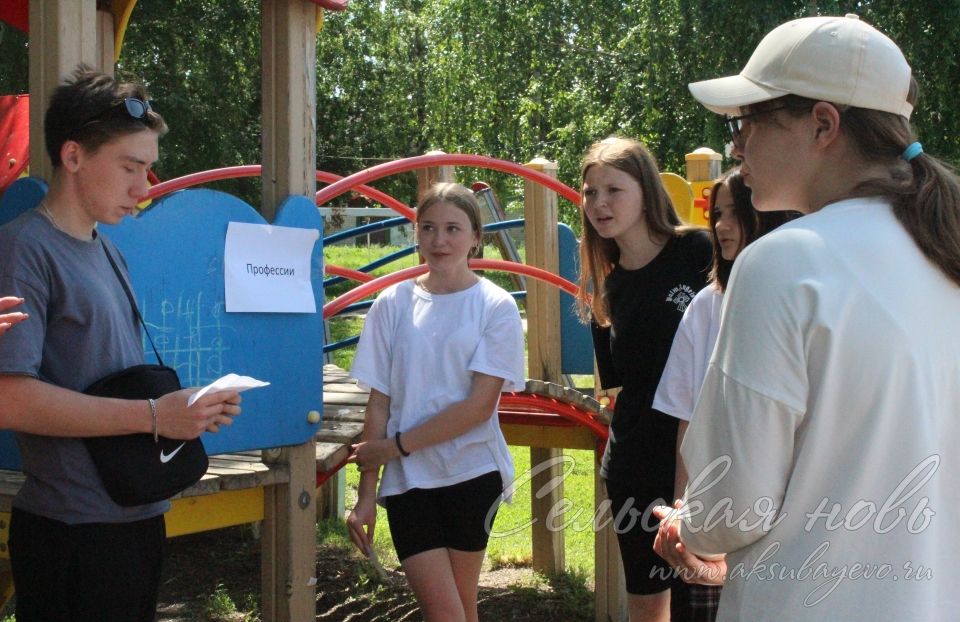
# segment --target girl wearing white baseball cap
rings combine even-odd
[[[740,75],[690,84],[691,93],[708,108],[726,116],[744,177],[759,210],[795,209],[807,214],[752,244],[739,257],[729,281],[719,338],[681,454],[691,473],[680,516],[663,521],[656,548],[671,564],[699,582],[725,581],[719,620],[955,620],[960,598],[955,582],[960,570],[960,419],[960,181],[949,168],[924,152],[908,124],[918,92],[903,54],[890,39],[855,16],[801,18],[781,25],[763,39]],[[726,552],[726,563],[708,560]]]

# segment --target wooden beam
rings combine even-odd
[[[627,597],[618,541],[613,524],[613,517],[609,509],[601,513],[599,509],[608,507],[607,497],[603,480],[600,476],[598,467],[595,471],[595,509],[594,516],[599,516],[601,521],[609,521],[609,523],[601,528],[595,525],[594,551],[595,555],[595,622],[628,622]]]
[[[312,441],[298,446],[283,448],[277,461],[288,465],[290,477],[289,483],[264,488],[264,518],[261,543],[262,617],[265,622],[297,622],[314,619],[316,615],[316,532],[315,528],[316,512],[315,485],[316,479],[315,445]]]
[[[272,221],[281,202],[290,195],[302,195],[312,198],[316,190],[316,4],[301,0],[262,0],[262,165],[262,198],[261,213],[268,222]]]
[[[447,165],[442,166],[430,167],[417,170],[417,195],[418,205],[422,196],[436,183],[444,182],[449,183],[455,181],[455,167]],[[445,153],[443,150],[433,150],[424,155],[441,155]]]
[[[98,10],[96,14],[96,28],[97,32],[96,45],[97,62],[95,66],[104,73],[111,76],[115,76],[115,65],[114,61],[115,41],[114,19],[111,12],[102,10]]]
[[[536,570],[549,574],[563,572],[565,564],[563,531],[546,529],[548,513],[564,498],[559,457],[563,455],[560,449],[534,447],[530,449],[531,467],[546,463],[553,465],[536,474],[531,482],[533,529],[533,565]],[[533,279],[528,279],[527,301],[528,377],[558,384],[561,380],[559,292],[556,288]],[[525,179],[525,209],[526,261],[528,265],[539,267],[555,274],[559,273],[557,196],[555,192]],[[541,158],[528,162],[527,167],[553,177],[557,175],[557,164]],[[534,494],[555,478],[558,483],[545,495]]]
[[[264,508],[263,497],[265,488],[259,487],[236,490],[225,490],[213,495],[183,497],[172,501],[170,511],[165,515],[166,533],[168,538],[254,522],[262,520]]]
[[[97,13],[95,0],[32,0],[29,4],[29,40],[30,136],[30,175],[49,181],[52,177],[52,165],[45,149],[43,126],[44,115],[52,92],[61,81],[71,73],[78,64],[82,62],[96,68],[99,64],[97,53]]]
[[[270,223],[282,201],[292,195],[303,195],[312,199],[316,189],[316,4],[301,0],[261,0],[262,80],[262,197],[261,214]],[[289,468],[289,483],[266,487],[262,544],[262,616],[266,622],[287,622],[313,619],[315,615],[316,583],[315,575],[316,553],[315,444],[312,440],[302,445],[283,449],[278,460]]]
[[[528,446],[532,448],[558,448],[595,450],[597,441],[596,437],[587,429],[583,427],[571,427],[537,426],[525,424],[501,424],[501,428],[508,444],[516,446]]]

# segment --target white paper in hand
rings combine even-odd
[[[241,376],[236,374],[230,373],[216,380],[212,383],[204,387],[192,395],[187,402],[188,407],[194,404],[197,399],[210,392],[215,392],[225,390],[235,390],[239,392],[249,389],[267,386],[271,383],[258,380],[248,376]]]

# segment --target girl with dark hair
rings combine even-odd
[[[496,416],[500,392],[525,388],[523,330],[516,303],[506,291],[472,272],[467,261],[479,253],[482,233],[479,205],[470,190],[458,184],[436,184],[422,199],[417,211],[416,233],[421,255],[430,269],[424,276],[392,286],[379,295],[367,316],[350,374],[370,390],[362,439],[351,459],[361,471],[358,500],[347,521],[351,539],[362,552],[371,553],[378,501],[386,508],[391,535],[399,559],[427,622],[476,622],[478,581],[490,530],[505,488],[513,481],[513,464]],[[381,464],[384,474],[377,489]]]
[[[745,183],[739,168],[733,168],[715,182],[711,189],[709,200],[709,218],[710,228],[713,233],[713,267],[711,273],[711,281],[715,290],[722,294],[726,288],[735,258],[745,247],[764,234],[799,216],[800,212],[788,211],[759,212],[752,205],[752,191]]]
[[[655,160],[639,141],[621,138],[610,138],[594,144],[585,155],[582,168],[582,204],[581,283],[578,297],[582,316],[591,319],[600,381],[604,388],[620,387],[601,470],[609,497],[625,572],[631,622],[669,619],[671,607],[679,612],[683,606],[683,583],[664,576],[670,572],[652,549],[655,532],[641,516],[657,499],[672,499],[677,419],[652,410],[651,403],[679,321],[693,297],[706,283],[710,262],[710,243],[706,232],[683,226],[662,184]]]
[[[794,212],[757,212],[751,202],[751,193],[738,169],[732,169],[714,183],[709,196],[709,221],[713,236],[713,265],[710,285],[700,291],[686,310],[677,332],[653,402],[653,408],[678,419],[676,470],[674,498],[681,497],[687,484],[687,473],[679,452],[682,441],[691,419],[720,327],[720,311],[724,293],[734,261],[743,249],[759,237],[798,215]],[[690,619],[707,622],[715,620],[720,592],[719,586],[690,585],[689,592]]]
[[[662,523],[657,549],[675,566],[718,582],[729,567],[719,611],[720,620],[953,620],[957,617],[956,577],[960,571],[960,471],[956,463],[960,388],[960,180],[944,165],[924,151],[909,126],[917,91],[910,67],[896,43],[852,14],[844,17],[808,17],[783,24],[764,37],[740,75],[690,84],[691,91],[706,107],[727,117],[742,172],[758,210],[795,209],[807,214],[751,245],[739,257],[730,278],[717,345],[681,452],[691,475],[684,512]],[[737,520],[707,520],[719,508]],[[726,553],[726,566],[702,556]]]

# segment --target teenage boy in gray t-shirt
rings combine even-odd
[[[180,390],[155,400],[155,413],[146,400],[122,400],[88,396],[80,392],[99,378],[144,361],[140,332],[129,301],[105,253],[120,257],[119,251],[96,230],[97,223],[115,224],[131,213],[147,192],[147,173],[158,155],[158,139],[167,129],[162,117],[152,110],[141,85],[118,83],[110,77],[80,66],[71,79],[54,91],[44,122],[46,146],[54,168],[47,195],[38,206],[0,229],[0,293],[22,300],[20,310],[30,318],[0,338],[0,428],[14,430],[27,480],[13,503],[9,535],[10,558],[17,598],[17,622],[69,620],[153,621],[165,534],[163,518],[168,502],[121,508],[106,494],[81,437],[149,432],[177,439],[190,439],[229,423],[240,412],[238,395],[231,391],[209,394],[187,408],[186,400],[196,389]],[[125,263],[117,264],[126,279]]]

